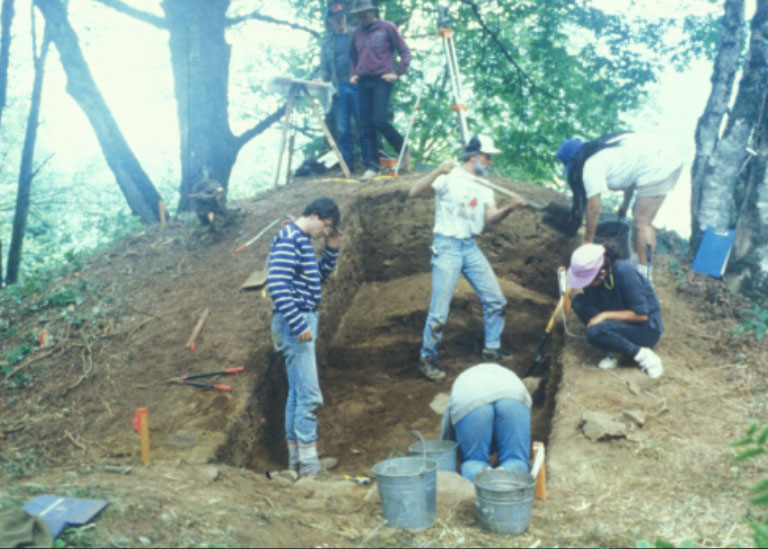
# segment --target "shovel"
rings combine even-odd
[[[543,348],[555,324],[557,316],[564,308],[567,314],[570,313],[570,289],[567,288],[565,277],[566,272],[564,267],[558,268],[558,283],[560,294],[559,300],[546,326],[544,334],[539,342],[535,352],[533,362],[529,366],[521,378],[529,377],[541,361]]]
[[[502,186],[490,182],[486,180],[480,180],[482,181],[475,180],[480,184],[496,191],[500,193],[511,197],[522,198],[526,202],[525,206],[530,209],[537,211],[547,212],[557,214],[563,211],[568,212],[569,210],[563,206],[551,201],[546,207],[534,201],[528,200],[521,196]]]

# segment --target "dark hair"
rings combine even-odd
[[[617,146],[621,140],[610,141],[618,137],[632,132],[623,131],[604,135],[581,146],[574,156],[568,169],[567,182],[573,193],[572,206],[566,229],[570,235],[575,235],[581,225],[586,209],[587,198],[583,180],[583,170],[585,162],[592,156],[603,149]]]
[[[337,203],[332,198],[326,197],[322,197],[313,200],[307,205],[302,213],[302,216],[309,216],[315,213],[321,220],[331,219],[335,228],[339,225],[341,217]]]
[[[607,241],[602,243],[602,244],[605,249],[605,253],[604,255],[605,259],[604,263],[604,267],[611,268],[617,260],[621,259],[621,251],[619,246],[616,242],[612,241]]]

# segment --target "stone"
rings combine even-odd
[[[336,467],[337,463],[338,463],[338,459],[334,457],[326,456],[328,457],[323,457],[319,459],[321,466],[322,470],[329,471]]]
[[[200,468],[200,473],[203,481],[208,482],[213,482],[217,480],[220,474],[219,470],[213,466],[205,466]]]
[[[585,435],[593,442],[613,438],[625,437],[627,434],[627,426],[623,423],[615,420],[609,415],[602,412],[591,411],[583,412],[581,428]]]
[[[622,419],[630,421],[636,424],[637,426],[642,427],[645,422],[645,413],[640,410],[632,409],[634,410],[624,410],[621,415],[621,417],[616,419]]]
[[[181,429],[170,435],[165,441],[166,445],[179,449],[188,448],[194,446],[198,441],[198,437],[195,432],[188,430]]]
[[[473,483],[456,472],[439,470],[437,472],[437,492],[438,514],[447,519],[449,511],[466,500],[474,501],[476,496],[475,487]]]
[[[538,391],[541,384],[544,378],[538,377],[528,377],[522,380],[529,394],[532,396]]]
[[[449,399],[449,394],[445,393],[438,393],[433,399],[429,406],[434,411],[441,416],[443,414],[448,405]]]

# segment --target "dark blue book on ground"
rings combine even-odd
[[[22,507],[26,511],[43,519],[46,523],[55,539],[67,525],[76,526],[82,526],[88,522],[104,508],[108,505],[109,500],[99,500],[64,497],[49,495],[39,495]]]
[[[718,230],[709,225],[705,231],[691,267],[693,271],[711,276],[717,278],[723,277],[735,238],[735,233],[734,229]]]

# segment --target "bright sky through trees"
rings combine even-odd
[[[126,138],[162,194],[175,192],[179,178],[177,124],[166,33],[93,2],[70,3],[71,17],[93,75]],[[38,159],[56,153],[47,169],[60,174],[71,173],[74,182],[85,185],[98,185],[118,191],[102,157],[92,130],[76,103],[66,94],[64,76],[54,48],[48,60]],[[254,21],[231,31],[232,53],[230,100],[233,131],[238,132],[253,123],[255,114],[280,105],[281,97],[265,95],[259,85],[285,68],[272,63],[269,55],[253,55],[281,47],[315,47],[307,33]],[[640,113],[628,113],[625,120],[632,128],[662,131],[678,144],[689,165],[693,154],[693,133],[709,92],[710,62],[695,62],[689,70],[680,75],[670,68],[650,91],[650,102]],[[252,194],[273,175],[280,124],[276,125],[244,148],[232,174],[230,196],[236,199]],[[720,14],[722,3],[708,1],[672,2],[660,0],[592,0],[598,8],[632,17],[653,15],[674,17],[706,10]],[[19,66],[29,67],[29,0],[17,0],[12,51],[13,64],[9,93],[22,95],[31,87],[32,71],[20,78]],[[685,180],[663,207],[656,221],[687,236],[689,228],[689,182],[686,168]],[[279,0],[268,4],[271,16],[291,20],[291,13]],[[158,0],[130,0],[131,5],[160,15]],[[89,173],[87,181],[78,179],[81,174]],[[43,23],[38,14],[38,36]],[[755,7],[748,4],[748,17]],[[101,174],[96,182],[92,178],[94,173]]]

